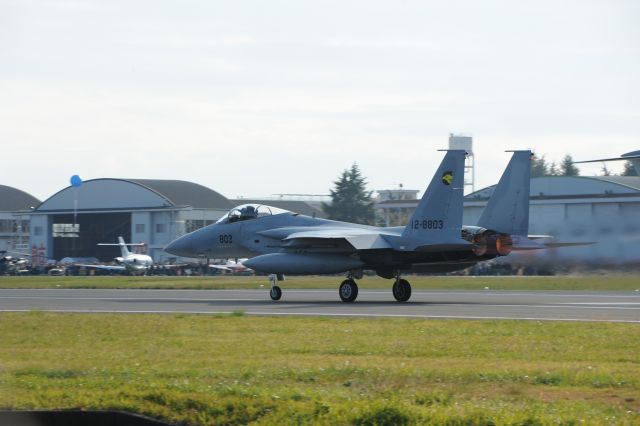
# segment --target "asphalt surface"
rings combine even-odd
[[[270,301],[267,287],[259,290],[138,290],[98,289],[0,289],[0,311],[28,311],[33,310],[63,312],[167,313],[195,313],[202,314],[243,312],[249,315],[365,317],[457,318],[474,319],[511,319],[624,322],[640,323],[640,292],[531,291],[457,291],[414,291],[411,300],[406,303],[399,303],[394,300],[390,290],[360,290],[357,302],[349,304],[341,302],[337,290],[296,290],[283,288],[283,298],[277,302]]]

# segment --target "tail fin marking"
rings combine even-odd
[[[404,230],[402,236],[425,242],[436,242],[459,241],[462,226],[464,179],[464,164],[466,152],[462,150],[448,150],[417,207]]]

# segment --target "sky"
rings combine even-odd
[[[640,149],[640,3],[635,0],[437,1],[190,1],[0,0],[0,184],[16,187],[44,200],[68,185],[70,176],[78,174],[85,180],[99,178],[181,179],[202,184],[228,197],[262,197],[285,193],[326,194],[342,171],[357,162],[371,190],[397,188],[424,190],[443,156],[450,132],[473,135],[477,189],[496,183],[510,156],[504,150],[529,148],[550,161],[560,162],[566,153],[576,160],[609,157]],[[582,175],[599,174],[601,164],[581,166]],[[620,171],[623,163],[609,163],[610,170]]]

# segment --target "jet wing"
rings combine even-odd
[[[223,265],[219,265],[209,264],[209,268],[221,270],[227,271],[231,272],[232,270],[232,269],[228,267]]]
[[[82,264],[78,264],[80,265],[75,265],[77,266],[91,268],[103,270],[118,271],[123,271],[127,269],[123,266],[113,265],[102,265]]]
[[[318,229],[307,231],[300,231],[292,233],[282,239],[285,247],[294,247],[302,245],[325,245],[334,242],[345,241],[356,250],[386,249],[390,249],[391,245],[384,239],[381,233],[367,229],[361,228],[331,228],[327,229]]]
[[[274,230],[283,241],[283,247],[290,248],[313,248],[340,249],[340,243],[346,243],[355,250],[393,249],[393,247],[384,236],[388,235],[393,238],[398,238],[399,234],[382,232],[365,228],[357,228],[342,227],[338,228],[316,228],[312,230],[296,228],[292,228],[293,232],[283,235],[286,231],[285,228],[267,231],[270,234],[260,233],[266,236],[275,237]],[[459,251],[470,250],[472,243],[459,239],[431,244],[426,244],[416,248],[416,250],[424,252]]]

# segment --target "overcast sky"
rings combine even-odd
[[[474,137],[477,189],[496,183],[509,158],[506,149],[531,148],[548,159],[559,161],[568,152],[577,160],[614,156],[640,148],[640,4],[637,0],[567,1],[332,1],[182,1],[0,0],[0,184],[15,186],[43,200],[69,184],[72,173],[87,179],[106,177],[172,179],[189,180],[209,187],[228,197],[297,193],[326,194],[341,171],[357,161],[372,190],[403,186],[423,191],[440,161],[450,132],[468,133]],[[580,168],[585,175],[599,172],[600,165]]]

